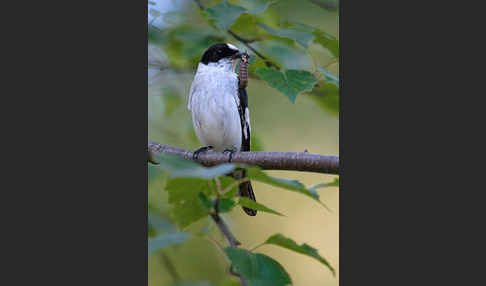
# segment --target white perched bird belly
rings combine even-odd
[[[191,110],[194,129],[199,140],[203,146],[212,146],[215,151],[223,152],[226,149],[233,149],[239,152],[242,142],[242,138],[241,123],[238,108],[239,104],[238,85],[238,75],[231,70],[231,66],[225,67],[215,64],[204,65],[200,63],[190,90],[190,95],[187,109]]]

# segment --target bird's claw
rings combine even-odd
[[[200,153],[202,153],[207,152],[207,151],[212,149],[214,147],[210,146],[205,146],[203,147],[202,147],[198,149],[193,152],[193,160],[197,161]]]
[[[237,151],[234,149],[225,149],[223,152],[224,154],[229,153],[229,158],[228,162],[231,163],[233,154]]]

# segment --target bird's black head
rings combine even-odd
[[[207,49],[203,55],[201,61],[203,63],[206,65],[211,62],[218,62],[220,59],[225,58],[235,58],[239,56],[240,54],[238,49],[234,46],[230,44],[224,43],[217,43],[219,44],[215,44]]]

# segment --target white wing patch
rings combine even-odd
[[[245,109],[245,125],[248,126],[248,131],[251,132],[250,117],[249,111],[248,107],[246,108]],[[248,138],[247,128],[244,128],[244,133],[245,139],[249,139]]]

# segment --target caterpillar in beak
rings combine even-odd
[[[239,87],[242,88],[246,88],[248,83],[248,66],[249,58],[250,56],[246,52],[241,55],[241,57],[239,67]]]

